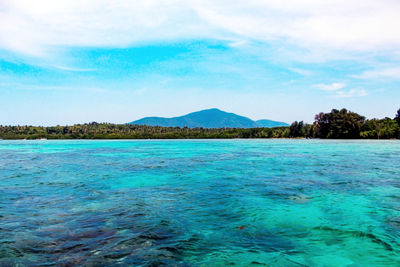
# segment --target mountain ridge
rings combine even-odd
[[[207,109],[193,112],[182,116],[168,118],[162,117],[145,117],[141,119],[130,122],[127,124],[134,124],[152,126],[175,127],[183,127],[194,128],[198,127],[207,128],[254,128],[265,127],[267,128],[283,126],[288,126],[289,124],[282,122],[264,119],[255,121],[249,118],[232,113],[226,112],[216,108]]]

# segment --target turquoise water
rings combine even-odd
[[[400,141],[258,140],[145,140],[140,141],[0,141],[0,266],[50,266],[54,265],[75,266],[160,266],[252,266],[400,266]]]

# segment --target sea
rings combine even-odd
[[[238,139],[232,140],[36,140],[0,141],[0,266],[400,266],[400,141],[389,140]]]

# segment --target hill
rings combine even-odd
[[[198,127],[207,128],[247,128],[266,127],[289,126],[286,123],[267,120],[254,121],[246,117],[235,114],[226,112],[215,108],[194,112],[183,116],[170,118],[156,117],[147,117],[128,123],[132,124],[152,126],[175,127],[185,127],[194,128]]]
[[[256,122],[259,128],[260,127],[264,127],[268,128],[275,127],[285,126],[289,126],[290,125],[284,122],[280,122],[266,119],[261,119],[263,120],[257,120]]]

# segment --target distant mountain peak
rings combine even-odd
[[[217,108],[211,108],[190,113],[182,116],[169,118],[157,117],[147,117],[128,123],[133,124],[153,126],[174,127],[185,127],[194,128],[198,127],[207,128],[248,128],[265,127],[288,126],[286,123],[267,120],[254,121],[246,117],[224,111]]]
[[[215,111],[226,112],[224,111],[223,111],[217,108],[208,108],[210,109],[206,109],[198,111],[198,112],[207,111]]]

